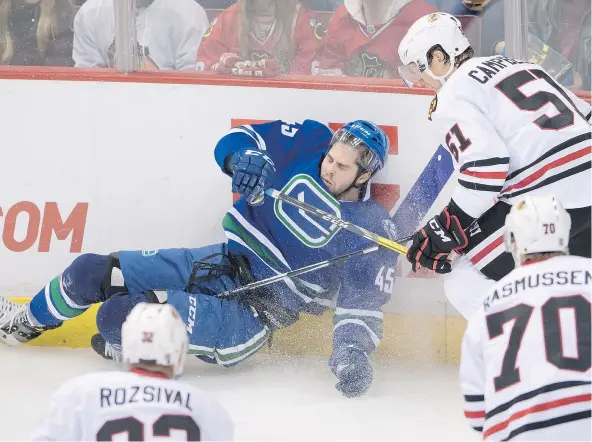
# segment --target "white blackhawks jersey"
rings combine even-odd
[[[474,429],[483,432],[483,438],[493,440],[591,440],[592,435],[591,342],[591,259],[574,256],[561,256],[519,267],[494,284],[483,299],[483,304],[469,321],[462,343],[460,370],[460,383],[465,402],[465,415]]]
[[[566,209],[590,206],[592,197],[590,180],[591,148],[591,106],[557,83],[538,65],[497,56],[468,59],[447,81],[432,102],[429,117],[438,132],[444,135],[443,145],[447,146],[455,160],[459,178],[452,200],[472,218],[478,218],[498,199],[512,204],[524,194],[554,194]]]
[[[41,426],[32,433],[32,440],[56,441],[157,440],[168,441],[233,440],[233,423],[222,406],[199,389],[185,383],[138,370],[130,372],[115,371],[91,373],[72,379],[55,392],[51,400],[49,411]]]

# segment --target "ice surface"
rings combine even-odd
[[[236,424],[236,438],[242,440],[479,440],[479,434],[472,431],[464,420],[457,378],[457,368],[453,366],[406,366],[399,362],[374,360],[375,378],[370,391],[363,398],[349,399],[341,396],[334,388],[335,381],[323,357],[291,357],[272,354],[260,354],[232,368],[213,366],[190,357],[183,379],[214,395],[228,409]],[[99,357],[90,349],[62,349],[27,347],[10,348],[0,344],[0,440],[24,440],[45,412],[51,393],[63,382],[77,375],[91,371],[113,369],[113,364]]]

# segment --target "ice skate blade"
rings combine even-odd
[[[2,330],[0,330],[0,341],[4,342],[7,346],[13,347],[18,346],[21,342],[15,338],[11,335],[7,333]]]

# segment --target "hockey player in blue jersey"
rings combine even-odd
[[[280,121],[234,128],[218,142],[214,152],[216,160],[223,172],[232,177],[232,190],[242,195],[222,220],[228,242],[195,249],[168,249],[148,252],[122,251],[109,255],[83,254],[36,295],[29,304],[22,307],[0,297],[0,339],[10,344],[28,341],[82,313],[93,303],[103,302],[97,314],[97,324],[100,334],[93,337],[92,347],[104,357],[117,359],[121,336],[121,326],[132,307],[139,302],[167,302],[176,308],[185,322],[190,339],[190,352],[208,362],[231,366],[252,355],[268,341],[273,330],[293,324],[302,312],[318,315],[328,308],[334,308],[333,349],[329,366],[338,379],[337,389],[349,397],[362,395],[372,383],[372,368],[369,356],[379,344],[382,334],[382,307],[388,300],[393,289],[396,255],[385,249],[298,277],[291,278],[229,298],[218,298],[217,294],[251,282],[369,247],[369,241],[270,197],[263,198],[265,190],[271,187],[378,234],[388,226],[389,215],[379,204],[369,198],[369,179],[384,166],[388,157],[388,138],[379,127],[367,121],[355,121],[344,126],[334,134],[326,125],[307,119],[302,124]],[[114,267],[123,273],[124,287],[113,286],[111,277]]]

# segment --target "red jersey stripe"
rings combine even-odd
[[[507,193],[513,190],[522,188],[530,184],[542,176],[548,171],[552,169],[563,165],[589,154],[592,153],[592,145],[584,148],[570,154],[562,158],[560,158],[544,166],[524,179],[517,183],[505,189],[503,189],[501,193]]]
[[[475,177],[477,178],[492,179],[505,179],[508,173],[504,172],[479,172],[467,170],[465,170],[460,173],[462,174]]]
[[[529,414],[544,411],[555,408],[574,403],[583,402],[589,402],[592,398],[592,394],[584,394],[582,395],[574,396],[536,405],[511,415],[508,419],[493,426],[485,431],[483,435],[484,439],[496,433],[505,429],[513,422]]]
[[[474,264],[478,263],[481,260],[489,253],[495,249],[497,247],[503,243],[503,235],[502,235],[470,259],[471,263]]]
[[[485,412],[483,411],[466,411],[465,409],[464,413],[465,417],[470,418],[484,418],[485,416]]]

